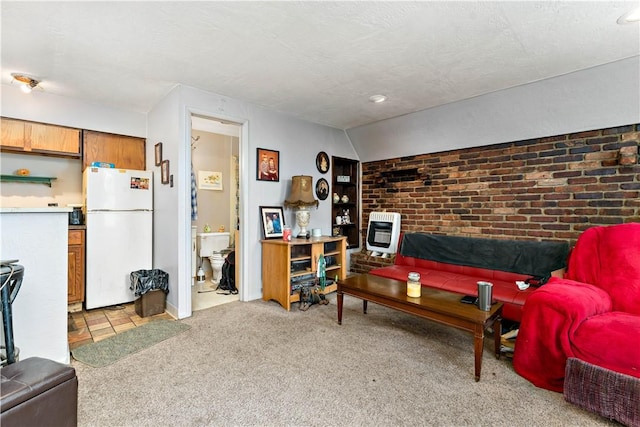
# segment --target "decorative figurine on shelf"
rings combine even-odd
[[[211,232],[211,226],[210,228],[209,224],[205,224],[204,227],[204,232],[207,233]]]
[[[338,193],[333,193],[333,202],[335,203],[339,203],[340,201],[340,195],[339,197]]]
[[[343,210],[342,223],[345,224],[349,224],[351,223],[349,210],[348,209],[344,209],[346,210]]]
[[[218,232],[225,232],[225,227],[224,225],[220,225],[218,229]]]
[[[349,202],[349,198],[346,194],[342,196],[341,200],[343,203],[347,203]]]

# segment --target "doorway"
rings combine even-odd
[[[239,294],[231,294],[218,288],[221,277],[224,259],[233,251],[232,258],[237,260],[234,271],[238,278],[241,258],[238,250],[240,231],[240,141],[242,125],[232,122],[202,115],[191,114],[191,139],[192,197],[189,198],[191,206],[192,253],[191,274],[191,309],[195,311],[238,300]]]

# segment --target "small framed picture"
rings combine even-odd
[[[262,181],[270,181],[279,182],[279,151],[257,148],[257,180]]]
[[[222,172],[206,171],[198,171],[198,188],[205,190],[213,190],[222,191],[223,187]]]
[[[160,166],[162,162],[162,142],[158,142],[160,143],[155,144],[154,148],[155,156],[155,164],[156,166]]]
[[[328,197],[329,189],[329,185],[326,179],[322,178],[320,178],[317,182],[315,187],[316,195],[320,200],[324,200]]]
[[[161,163],[161,183],[164,184],[168,184],[170,179],[169,176],[170,175],[169,160],[163,160]]]
[[[283,207],[279,206],[272,207],[264,206],[260,206],[260,215],[262,222],[263,233],[265,239],[282,238],[283,234],[283,229],[285,225],[285,221],[283,213]]]
[[[327,154],[328,153],[321,151],[323,152],[319,152],[316,158],[316,165],[319,172],[323,173],[323,174],[328,172],[329,168],[329,158]]]

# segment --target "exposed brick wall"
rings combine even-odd
[[[383,258],[379,256],[373,257],[364,251],[352,253],[350,257],[351,261],[351,266],[349,270],[355,273],[367,273],[371,270],[377,268],[385,267],[394,264],[395,258],[395,254],[391,257],[387,258]]]
[[[640,222],[640,165],[638,161],[638,147],[640,143],[640,124],[459,150],[362,163],[362,235],[365,239],[369,212],[383,210],[400,212],[402,219],[401,231],[418,231],[475,237],[543,240],[567,240],[573,245],[581,232],[590,226]]]

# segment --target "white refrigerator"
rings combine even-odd
[[[151,171],[142,171],[92,167],[86,167],[83,176],[83,192],[86,226],[86,271],[85,308],[90,309],[130,302],[136,298],[130,287],[130,273],[142,269],[152,269],[153,193],[153,176]]]

